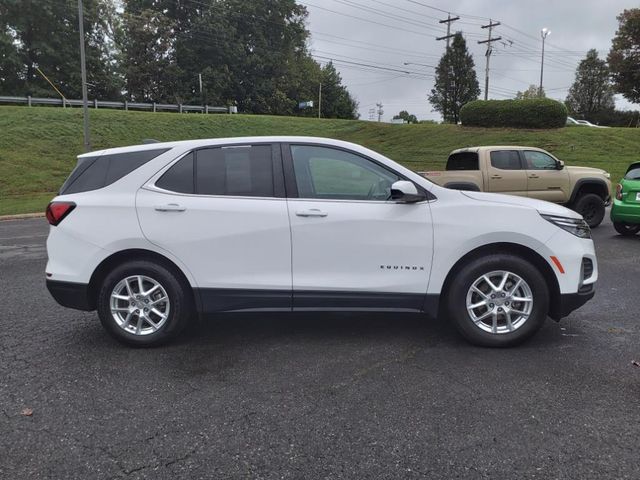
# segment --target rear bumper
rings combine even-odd
[[[51,280],[47,280],[46,283],[47,288],[54,299],[62,306],[79,310],[90,311],[95,309],[95,306],[89,301],[88,290],[88,285],[79,283],[67,282]]]
[[[613,222],[640,223],[640,204],[636,203],[635,204],[625,203],[618,200],[614,200],[610,215]]]

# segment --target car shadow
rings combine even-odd
[[[465,343],[445,319],[433,319],[420,314],[407,313],[313,312],[300,313],[296,312],[271,313],[225,313],[194,322],[176,343],[187,344],[227,341],[231,342],[240,340],[253,343],[281,339],[292,340],[296,338],[307,342],[335,340],[357,338],[405,340],[410,339],[429,339],[460,344]]]

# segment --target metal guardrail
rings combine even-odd
[[[157,111],[195,112],[208,113],[237,113],[237,107],[233,106],[227,107],[221,107],[211,106],[154,103],[145,103],[122,101],[112,101],[90,100],[89,106],[96,109],[103,108],[145,110],[156,112]],[[8,96],[0,96],[0,103],[34,105],[73,106],[83,106],[83,100],[68,99],[47,98]]]

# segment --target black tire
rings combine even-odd
[[[621,235],[626,236],[632,236],[636,234],[640,231],[640,224],[631,224],[624,222],[613,222],[614,227],[617,232]]]
[[[142,260],[128,262],[115,268],[105,277],[98,294],[97,309],[100,320],[104,328],[115,338],[121,342],[131,346],[144,347],[156,346],[167,342],[175,338],[187,325],[192,315],[193,309],[190,287],[165,266],[151,261]],[[118,324],[111,311],[111,296],[114,289],[122,280],[134,276],[142,276],[157,282],[166,293],[169,303],[160,303],[159,308],[163,309],[168,307],[168,314],[165,321],[154,314],[153,320],[160,326],[157,330],[143,335],[139,335],[126,330]],[[123,299],[118,306],[125,307],[131,303]],[[130,324],[137,323],[139,317],[133,314]],[[152,329],[151,324],[144,321],[141,324],[148,329]],[[133,281],[132,288],[135,294],[136,287]],[[155,298],[160,298],[156,288]],[[144,289],[153,284],[147,283]],[[128,314],[124,311],[123,316]]]
[[[596,228],[603,221],[605,214],[605,202],[598,194],[589,193],[580,196],[575,202],[573,206],[573,210],[582,215],[585,221],[586,221],[590,228]]]
[[[549,308],[549,293],[544,277],[536,267],[522,258],[511,254],[495,254],[474,259],[465,265],[456,275],[450,285],[447,295],[447,309],[450,319],[462,336],[472,344],[488,347],[508,347],[517,345],[528,339],[540,329],[546,319]],[[502,333],[494,333],[483,330],[480,325],[475,323],[467,310],[467,296],[473,284],[483,276],[496,271],[507,271],[520,277],[528,286],[532,295],[532,306],[529,315],[521,324],[512,331],[506,331]],[[504,325],[500,328],[507,328],[506,318],[503,313],[501,318]],[[515,278],[510,276],[512,284],[507,283],[507,287],[514,288]],[[511,303],[511,308],[521,304]],[[506,303],[500,308],[505,308]]]

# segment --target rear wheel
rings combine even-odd
[[[627,236],[632,236],[636,234],[640,231],[640,224],[631,224],[623,222],[613,222],[614,227],[617,232],[622,235]]]
[[[605,214],[605,204],[602,198],[596,194],[591,193],[580,196],[574,203],[573,210],[582,215],[585,221],[586,221],[590,228],[596,228],[603,221]]]
[[[501,254],[477,258],[466,265],[455,277],[449,290],[447,303],[449,315],[457,329],[467,340],[476,345],[494,347],[504,347],[516,345],[524,341],[534,334],[543,324],[547,315],[549,304],[549,293],[543,277],[536,267],[520,257],[508,254]]]
[[[121,342],[136,346],[154,346],[167,342],[179,334],[188,323],[192,310],[188,288],[167,267],[148,261],[133,261],[119,266],[107,275],[99,292],[97,310],[102,324],[109,333]]]

